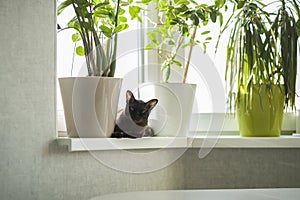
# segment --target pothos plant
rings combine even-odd
[[[284,86],[285,105],[295,108],[295,97],[296,93],[295,89],[297,70],[297,64],[299,56],[297,49],[297,41],[300,34],[299,7],[299,0],[283,0],[275,1],[270,4],[264,4],[258,0],[236,0],[227,2],[233,5],[233,9],[232,14],[229,19],[222,28],[221,33],[230,28],[231,32],[227,46],[227,56],[226,73],[225,78],[229,87],[229,107],[232,112],[239,101],[239,96],[240,88],[246,90],[250,95],[254,85],[264,85],[268,87],[269,95],[271,97],[272,89],[275,85],[279,86],[283,84]],[[276,10],[266,12],[272,5],[274,8],[274,3],[277,3]]]
[[[128,19],[125,12],[129,12],[131,19],[137,19],[141,22],[141,19],[139,15],[142,8],[140,4],[147,4],[152,0],[143,0],[140,2],[133,2],[133,0],[65,0],[58,6],[57,15],[59,15],[68,7],[72,7],[76,15],[67,23],[67,27],[60,28],[60,30],[73,29],[76,31],[72,36],[72,41],[75,43],[82,41],[82,46],[76,46],[76,54],[80,56],[85,56],[88,74],[88,76],[104,76],[113,77],[115,72],[118,40],[118,33],[128,28]]]
[[[170,77],[171,67],[173,64],[183,68],[183,64],[177,58],[179,50],[183,48],[189,47],[188,57],[185,66],[183,78],[183,83],[186,82],[187,75],[194,45],[202,44],[205,51],[207,43],[213,38],[207,35],[211,32],[208,30],[201,32],[201,35],[206,36],[203,43],[196,39],[196,34],[198,29],[207,25],[209,21],[216,22],[218,18],[221,24],[223,23],[223,18],[222,13],[219,12],[219,8],[224,6],[225,0],[216,0],[214,5],[201,4],[193,0],[154,0],[154,3],[157,3],[157,9],[159,18],[158,23],[153,22],[156,28],[152,31],[148,32],[149,43],[146,47],[146,50],[157,50],[159,55],[163,60],[161,69],[164,73],[164,81],[167,83]]]

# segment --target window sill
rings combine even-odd
[[[210,148],[274,148],[300,148],[300,137],[292,136],[270,137],[271,138],[263,137],[252,137],[254,138],[249,137],[231,136],[227,136],[211,137],[207,138],[206,136],[198,136],[191,138],[180,137],[176,138],[172,137],[159,137],[147,138],[131,139],[125,138],[121,139],[109,138],[73,138],[61,137],[57,138],[58,145],[68,146],[68,152],[85,151],[108,150],[115,150],[122,149],[126,150],[133,149],[146,149],[169,148],[199,148],[203,147]]]
[[[78,151],[84,151],[107,150],[114,150],[123,149],[127,150],[132,149],[146,149],[169,148],[187,148],[187,138],[182,137],[178,138],[170,137],[149,137],[134,139],[124,138],[120,139],[112,138],[72,138],[62,137],[57,139],[58,145],[64,145],[68,146],[68,150],[71,152]]]

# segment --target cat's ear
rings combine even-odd
[[[146,103],[147,108],[150,110],[151,110],[155,107],[158,102],[158,99],[153,99],[149,101]]]
[[[127,90],[126,95],[126,103],[130,103],[134,102],[135,99],[133,93],[129,90]]]

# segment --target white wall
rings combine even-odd
[[[19,0],[9,1],[1,0],[0,5],[0,113],[0,198],[5,200],[24,199],[86,199],[102,194],[127,191],[168,189],[234,187],[300,187],[300,168],[300,150],[281,150],[229,149],[225,150],[221,149],[213,150],[206,159],[199,160],[197,156],[198,149],[187,150],[184,156],[168,167],[151,173],[137,174],[123,173],[107,167],[97,160],[88,152],[74,153],[68,153],[66,148],[57,146],[55,141],[56,133],[55,101],[56,97],[55,76],[55,15],[55,1],[46,0],[24,1]],[[140,165],[128,159],[120,157],[120,151],[104,151],[95,153],[106,157],[114,163]],[[145,159],[147,166],[166,159],[175,154],[177,150],[171,149],[162,154],[151,159]],[[246,179],[251,177],[251,181]]]
[[[55,58],[55,30],[56,26],[55,19],[55,0],[35,0],[27,1],[15,0],[13,1],[0,1],[0,23],[1,27],[0,48],[0,128],[1,141],[0,148],[0,199],[84,199],[106,193],[149,189],[176,189],[183,187],[182,165],[179,161],[167,168],[151,173],[141,175],[127,174],[108,168],[95,159],[90,153],[68,153],[66,149],[58,146],[55,141],[56,133],[55,101],[56,97],[55,84],[56,77],[55,67],[56,63]],[[110,157],[112,161],[118,162],[118,151],[110,152],[96,152]],[[154,158],[152,162],[172,154],[172,150],[158,158]],[[123,158],[123,162],[132,162]]]

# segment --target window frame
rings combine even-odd
[[[161,76],[160,64],[155,68],[151,67],[151,70],[147,65],[150,60],[155,63],[161,63],[161,61],[157,54],[152,51],[148,51],[142,50],[148,42],[146,35],[146,31],[145,27],[151,28],[151,25],[148,23],[144,23],[140,25],[138,37],[137,37],[140,49],[138,57],[139,71],[139,83],[150,82],[160,82],[162,74]],[[191,130],[195,136],[201,135],[205,135],[210,129],[210,120],[215,116],[224,115],[224,125],[222,130],[215,130],[221,132],[222,135],[239,135],[238,123],[236,118],[232,115],[228,115],[224,113],[193,113],[191,121],[191,127],[195,128]],[[296,113],[284,113],[284,117],[282,127],[282,135],[289,134],[295,132],[300,132],[300,120],[299,111]],[[63,111],[57,109],[57,123],[58,137],[66,137],[66,131]],[[148,7],[150,10],[155,8],[153,4]],[[151,17],[152,18],[157,17],[154,12]],[[143,16],[143,22],[147,21],[145,16]],[[184,52],[181,52],[181,56],[184,56]]]

